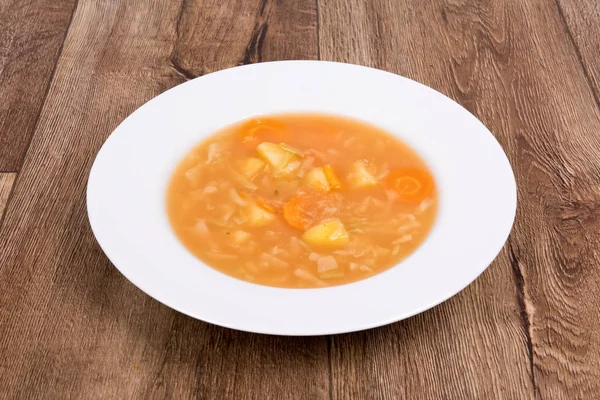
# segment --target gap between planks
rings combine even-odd
[[[2,226],[4,211],[5,211],[9,201],[17,174],[18,173],[0,173],[0,227]]]

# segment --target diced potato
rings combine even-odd
[[[238,230],[233,233],[231,238],[233,243],[236,245],[240,245],[245,243],[251,238],[251,234],[247,232],[240,230]]]
[[[271,212],[260,206],[254,202],[250,202],[240,210],[245,222],[249,226],[256,227],[260,227],[265,226],[275,220],[276,216],[273,212]]]
[[[351,172],[348,177],[348,180],[353,188],[360,188],[371,187],[377,184],[377,180],[370,169],[372,169],[370,165],[366,160],[360,160],[353,163]]]
[[[328,180],[322,168],[314,168],[307,173],[304,180],[305,184],[314,190],[321,192],[328,192],[331,188]]]
[[[241,173],[249,179],[252,180],[261,172],[264,170],[266,164],[261,160],[255,157],[251,157],[242,161],[240,164],[240,169]]]
[[[282,147],[274,143],[264,142],[257,146],[257,150],[260,156],[272,167],[277,171],[281,170],[286,167],[288,163],[296,157],[295,154],[282,148]]]
[[[348,233],[339,219],[331,219],[322,222],[306,231],[302,237],[305,242],[310,245],[315,247],[336,248],[344,247],[349,241],[349,237]]]

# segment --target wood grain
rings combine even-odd
[[[405,2],[320,0],[320,51],[322,58],[367,64],[414,78],[451,96],[480,118],[495,134],[507,152],[514,168],[519,188],[519,206],[516,224],[509,244],[489,270],[459,296],[429,312],[384,329],[333,338],[332,365],[335,398],[369,398],[380,392],[379,398],[594,398],[600,391],[600,338],[597,313],[600,299],[598,247],[600,222],[598,218],[600,163],[599,110],[554,1],[537,0]]]
[[[582,0],[557,0],[558,10],[567,26],[567,30],[570,39],[573,44],[589,84],[591,85],[594,91],[596,103],[600,108],[600,40],[597,39],[600,37],[600,3],[596,1]]]
[[[32,132],[33,138],[0,227],[0,398],[51,398],[362,399],[595,399],[600,391],[600,135],[600,110],[598,106],[598,6],[592,0],[437,0],[431,3],[414,0],[159,1],[80,0],[61,50],[61,44],[74,4],[70,1],[31,2],[0,2],[0,171],[18,171]],[[227,330],[188,318],[154,301],[123,278],[101,252],[89,229],[85,208],[85,183],[93,158],[108,134],[132,111],[157,94],[188,79],[234,65],[281,59],[313,59],[320,58],[374,66],[401,74],[436,88],[465,106],[489,127],[509,155],[520,188],[517,220],[509,242],[491,267],[459,295],[431,310],[403,322],[364,332],[331,337],[301,338],[270,337]],[[9,186],[13,186],[15,174],[0,174],[0,211]]]
[[[16,173],[0,173],[0,226],[3,219],[4,211],[6,207],[8,200],[10,194],[16,177]]]
[[[108,261],[96,243],[89,228],[85,208],[85,187],[88,170],[101,144],[120,121],[141,104],[170,87],[194,75],[247,62],[281,57],[302,58],[315,57],[317,46],[314,2],[267,2],[250,7],[250,2],[233,2],[226,9],[220,2],[112,1],[81,1],[77,8],[38,125],[0,233],[0,393],[8,398],[115,398],[238,399],[327,398],[329,388],[327,343],[325,338],[290,339],[240,333],[198,322],[159,304],[127,282]],[[299,46],[286,43],[287,39],[301,42]]]
[[[184,2],[182,13],[179,19],[177,33],[178,37],[172,59],[175,68],[180,71],[184,77],[190,78],[233,66],[265,61],[288,59],[316,59],[318,54],[316,21],[317,15],[315,1],[280,1],[266,0],[249,2],[241,0],[229,2],[196,0]]]
[[[75,0],[35,0],[31,1],[13,0],[3,0],[0,4],[0,172],[14,172],[19,170],[36,124],[45,96],[75,5]]]

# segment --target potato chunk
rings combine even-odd
[[[374,175],[373,167],[365,160],[360,160],[353,163],[351,172],[348,176],[348,180],[353,188],[362,188],[371,187],[377,184],[377,180]]]
[[[254,202],[250,202],[240,210],[241,214],[245,220],[246,225],[253,227],[260,227],[265,226],[275,220],[276,216],[273,212],[269,211],[263,207]]]
[[[317,225],[309,229],[303,234],[302,239],[308,244],[315,247],[328,248],[341,248],[348,244],[349,240],[349,236],[348,233],[339,219],[330,219],[324,221]]]
[[[316,191],[323,192],[329,192],[331,188],[328,180],[322,168],[314,168],[307,173],[304,180],[305,184],[311,188]]]
[[[244,160],[240,163],[240,170],[243,175],[249,179],[252,180],[261,172],[263,171],[266,164],[260,159],[253,157],[251,157]]]
[[[295,154],[289,151],[274,143],[264,142],[257,146],[257,150],[259,154],[274,170],[279,171],[285,168],[289,162],[296,158]]]

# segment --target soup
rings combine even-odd
[[[367,278],[394,266],[409,255],[421,244],[432,228],[437,211],[437,192],[432,174],[419,156],[400,140],[373,126],[353,119],[317,114],[295,114],[255,118],[224,128],[190,151],[175,169],[167,190],[167,213],[174,232],[187,249],[206,264],[230,276],[261,285],[289,288],[314,288],[340,285]]]

